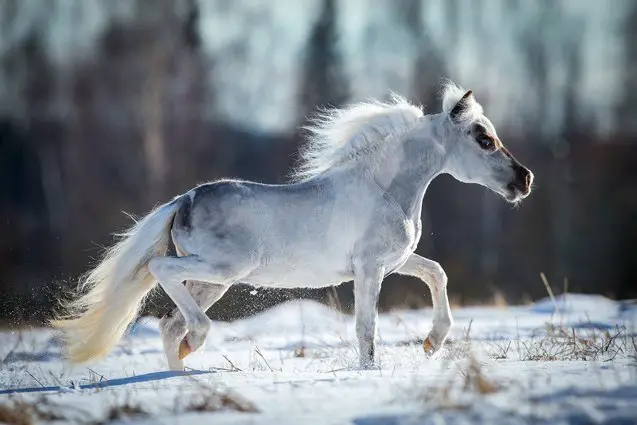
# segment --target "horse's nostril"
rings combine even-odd
[[[527,170],[526,181],[526,185],[529,190],[534,180],[534,176],[533,173],[529,170]]]
[[[515,172],[515,176],[514,180],[510,185],[511,189],[516,189],[524,193],[528,193],[530,191],[532,183],[534,178],[533,174],[530,170],[515,161],[513,164],[513,168]]]

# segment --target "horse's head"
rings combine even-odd
[[[533,178],[532,172],[517,161],[513,156],[503,145],[497,135],[493,124],[483,113],[482,107],[477,103],[471,91],[464,92],[452,85],[446,88],[443,104],[445,124],[447,136],[444,143],[447,156],[445,171],[460,181],[468,183],[476,183],[484,186],[501,195],[509,202],[518,202],[530,194]]]

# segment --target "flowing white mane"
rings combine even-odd
[[[301,150],[299,164],[291,175],[292,180],[299,181],[309,180],[331,169],[344,166],[365,154],[375,152],[382,147],[397,141],[403,135],[415,127],[424,115],[422,107],[413,104],[397,94],[392,94],[390,101],[385,103],[374,100],[344,107],[322,110],[313,118],[310,125],[303,127],[309,134],[306,144]],[[445,80],[442,87],[442,103],[443,113],[449,114],[454,107],[467,91],[449,80]],[[459,125],[470,125],[484,113],[481,106],[472,95],[467,101],[462,113],[456,117],[454,122]]]
[[[400,96],[393,94],[388,103],[372,101],[355,104],[340,109],[336,108],[321,111],[315,116],[310,125],[304,127],[310,134],[306,144],[301,153],[300,164],[291,176],[293,180],[300,181],[307,180],[317,176],[328,170],[348,163],[366,153],[374,152],[383,145],[397,140],[407,132],[415,127],[424,114],[422,108],[412,104]]]

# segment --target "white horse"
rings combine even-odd
[[[184,369],[183,358],[203,345],[211,324],[205,313],[236,282],[275,288],[326,287],[354,280],[355,316],[361,368],[373,367],[377,324],[377,304],[383,278],[392,273],[418,277],[430,287],[433,303],[433,326],[424,343],[425,352],[432,354],[442,346],[452,323],[446,288],[447,277],[441,265],[414,253],[421,236],[421,212],[424,194],[431,180],[445,172],[463,182],[480,184],[503,196],[508,202],[518,202],[530,193],[533,175],[504,148],[493,126],[470,91],[465,91],[449,81],[443,87],[443,113],[424,116],[422,109],[395,95],[390,103],[370,102],[322,112],[309,128],[311,134],[292,184],[270,185],[238,180],[225,180],[201,185],[152,211],[124,234],[119,242],[107,250],[101,263],[84,278],[81,287],[84,293],[69,305],[69,315],[52,323],[65,331],[69,361],[79,364],[105,355],[113,348],[137,314],[143,298],[159,283],[177,307],[160,320],[166,358],[171,369]],[[178,256],[166,256],[171,241]]]

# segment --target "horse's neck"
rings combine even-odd
[[[424,130],[417,130],[405,136],[402,141],[391,154],[387,155],[375,170],[374,177],[376,183],[388,193],[401,207],[405,213],[413,220],[419,219],[421,214],[423,199],[429,183],[442,171],[444,163],[444,154],[436,144],[434,138],[438,137],[436,130],[438,116],[434,115],[425,117],[430,128]]]

